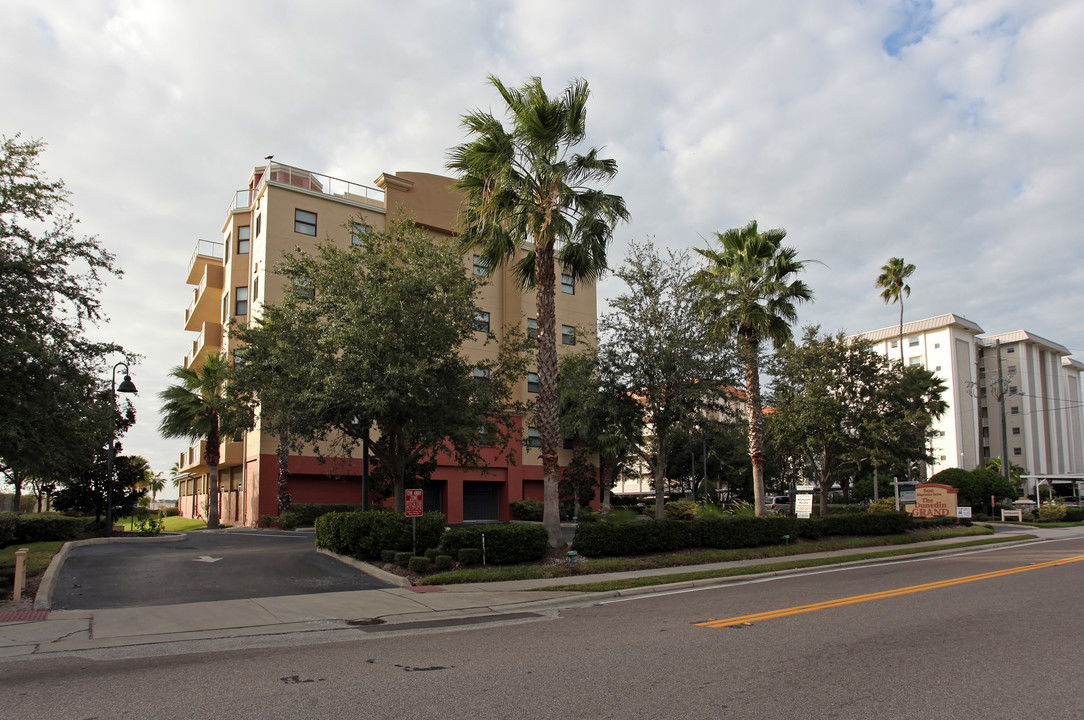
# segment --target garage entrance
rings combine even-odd
[[[499,507],[500,483],[468,481],[463,483],[463,521],[468,522],[475,522],[480,521],[495,522],[499,521]]]

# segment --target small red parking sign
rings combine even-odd
[[[422,489],[406,489],[405,506],[406,507],[405,514],[406,517],[420,517],[423,513]]]

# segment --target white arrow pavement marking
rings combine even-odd
[[[217,558],[205,555],[192,559],[197,562],[213,563],[218,561],[223,558]]]

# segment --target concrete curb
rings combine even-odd
[[[60,571],[72,547],[78,547],[87,545],[108,544],[126,542],[145,542],[149,541],[164,542],[180,541],[186,537],[188,533],[163,533],[158,536],[144,537],[100,537],[66,542],[52,559],[43,576],[34,600],[33,606],[35,610],[50,610]]]
[[[373,577],[400,587],[411,587],[412,585],[408,579],[374,566],[370,564],[348,556],[344,556],[327,550],[322,548],[317,548],[317,552],[331,557],[341,562],[357,569]]]

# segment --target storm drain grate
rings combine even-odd
[[[387,621],[382,618],[376,617],[372,618],[366,618],[350,620],[346,620],[346,624],[354,626],[370,626],[383,624]]]
[[[403,630],[435,628],[502,622],[513,620],[544,617],[540,614],[532,612],[520,612],[494,615],[442,619],[438,620],[399,623],[377,627],[362,627],[363,631],[370,632],[397,631]],[[376,618],[377,623],[368,623],[356,621],[347,621],[352,625],[377,625],[385,623],[383,619]]]

